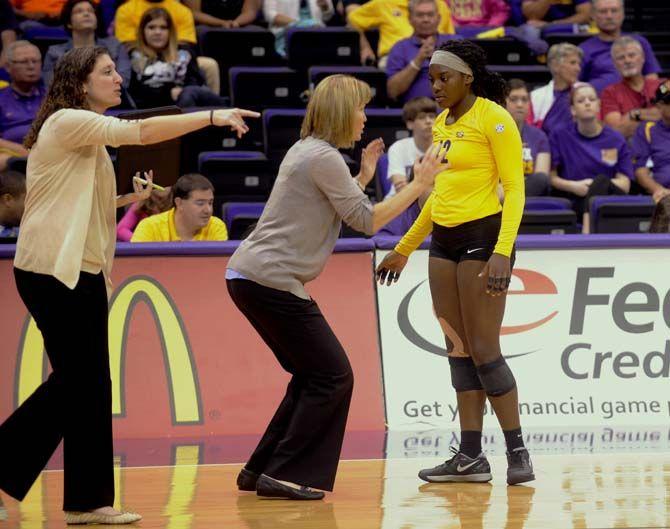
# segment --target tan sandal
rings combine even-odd
[[[108,515],[100,513],[90,512],[65,512],[65,522],[69,525],[94,524],[115,525],[130,524],[138,521],[142,519],[142,516],[136,513],[130,512],[123,512],[117,515]]]

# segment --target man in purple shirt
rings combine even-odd
[[[614,41],[623,35],[621,30],[624,19],[623,0],[593,0],[593,20],[601,33],[584,41],[580,45],[584,53],[582,68],[580,79],[593,85],[599,93],[607,86],[620,81],[621,77],[613,62],[611,54],[611,48]],[[647,39],[640,35],[629,35],[639,41],[642,47],[645,58],[642,73],[648,78],[657,78],[660,66]]]
[[[8,46],[7,53],[7,67],[11,82],[9,87],[0,90],[0,170],[5,169],[9,158],[15,156],[27,156],[27,150],[23,147],[22,142],[30,127],[38,111],[45,93],[45,89],[41,79],[41,56],[38,48],[27,41],[15,41]]]
[[[8,70],[11,81],[10,86],[0,91],[0,139],[20,145],[38,111],[45,93],[45,89],[41,79],[41,57],[39,49],[28,41],[16,41],[9,46],[7,53]],[[0,147],[8,148],[4,142]]]
[[[658,87],[655,96],[655,102],[661,113],[661,120],[642,123],[637,129],[632,139],[632,147],[636,180],[647,192],[651,194],[656,202],[670,194],[670,81],[666,81]],[[647,163],[651,160],[653,168],[649,168]]]
[[[387,78],[387,90],[389,97],[403,104],[411,99],[422,96],[432,98],[433,96],[428,76],[429,60],[435,48],[455,36],[437,33],[440,17],[435,2],[410,3],[409,20],[414,30],[414,34],[410,37],[397,42],[389,52],[386,68]]]

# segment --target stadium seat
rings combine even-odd
[[[590,200],[591,233],[648,233],[655,206],[653,199],[649,196],[639,195],[637,196],[596,196]]]
[[[209,127],[195,131],[183,136],[181,140],[181,173],[193,172],[198,170],[198,156],[200,152],[209,151],[263,151],[263,127],[261,119],[244,119],[250,131],[239,139],[236,133],[227,127]],[[187,112],[204,110],[202,108],[192,108],[184,110]]]
[[[359,142],[359,148],[363,147],[373,140],[379,137],[383,138],[387,149],[396,141],[410,136],[410,132],[406,128],[405,124],[402,118],[402,109],[378,109],[372,108],[366,110],[367,120],[361,142]],[[351,156],[357,160],[360,156]]]
[[[228,202],[223,204],[222,209],[222,217],[227,227],[230,240],[240,240],[250,227],[257,222],[261,215],[265,206],[265,202]]]
[[[386,195],[391,191],[392,183],[387,179],[388,171],[388,154],[383,152],[377,163],[375,175],[376,198],[379,201],[383,200]]]
[[[554,33],[545,35],[544,38],[550,47],[551,45],[557,44],[566,42],[578,46],[583,42],[589,38],[593,37],[594,35],[590,33]]]
[[[289,29],[287,33],[287,57],[289,66],[294,69],[304,71],[313,65],[360,65],[360,38],[357,31],[340,27],[316,28],[301,28]]]
[[[353,76],[365,82],[370,86],[372,94],[372,99],[368,106],[373,107],[382,107],[386,106],[387,100],[386,86],[387,82],[387,77],[384,71],[374,67],[348,66],[315,66],[308,69],[308,74],[311,90],[324,78],[330,75],[339,73]]]
[[[487,62],[492,65],[498,64],[501,65],[526,65],[537,64],[537,60],[532,55],[527,46],[523,43],[512,38],[506,37],[507,38],[489,39],[467,39],[483,48],[487,56]]]
[[[550,210],[572,210],[572,204],[569,199],[557,197],[526,197],[524,208],[525,211]]]
[[[229,69],[234,66],[249,66],[264,67],[281,65],[281,58],[275,53],[275,39],[273,34],[266,30],[258,28],[239,28],[235,29],[208,29],[202,32],[199,39],[203,55],[214,58],[219,63],[222,96],[229,95]]]
[[[232,67],[229,72],[230,80],[230,93],[233,106],[244,108],[264,109],[277,107],[282,108],[294,108],[304,106],[303,95],[307,88],[307,79],[294,70],[283,67]]]
[[[577,216],[575,212],[571,210],[547,209],[539,209],[537,210],[525,210],[524,212],[519,230],[519,234],[566,234],[577,233]]]
[[[537,65],[506,65],[492,64],[487,67],[491,70],[497,72],[507,80],[514,78],[519,78],[524,80],[528,85],[531,90],[538,86],[547,84],[552,78],[551,73],[547,66]]]
[[[199,172],[208,178],[214,185],[217,201],[265,201],[269,195],[274,179],[274,173],[269,162],[263,153],[251,152],[234,153],[224,152],[201,152],[198,157],[198,166]]]
[[[300,129],[306,111],[302,109],[270,109],[264,111],[262,116],[264,145],[266,155],[277,167],[287,151],[300,137]]]

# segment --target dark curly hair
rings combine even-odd
[[[501,105],[504,105],[507,91],[507,84],[501,75],[495,72],[489,71],[486,67],[487,62],[485,51],[478,45],[464,39],[456,39],[448,41],[441,45],[438,49],[450,52],[456,55],[469,65],[473,72],[473,82],[471,86],[472,91],[475,95],[489,99]]]
[[[66,53],[56,64],[53,77],[45,97],[27,135],[24,140],[25,148],[31,148],[37,140],[38,135],[45,121],[54,113],[64,108],[83,109],[89,109],[84,91],[83,86],[92,71],[99,57],[103,55],[109,55],[109,51],[103,46],[75,48]]]
[[[67,0],[61,11],[60,17],[61,23],[68,34],[72,36],[71,21],[72,13],[76,5],[83,2],[88,3],[93,7],[97,22],[97,26],[95,32],[95,38],[103,38],[107,35],[104,27],[102,14],[100,5],[92,0]]]

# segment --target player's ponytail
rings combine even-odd
[[[507,91],[506,83],[502,76],[496,72],[489,71],[486,67],[486,55],[483,49],[479,46],[467,40],[461,39],[448,40],[437,49],[450,52],[456,55],[469,65],[472,70],[473,74],[472,90],[475,95],[489,99],[501,105],[504,105]]]

